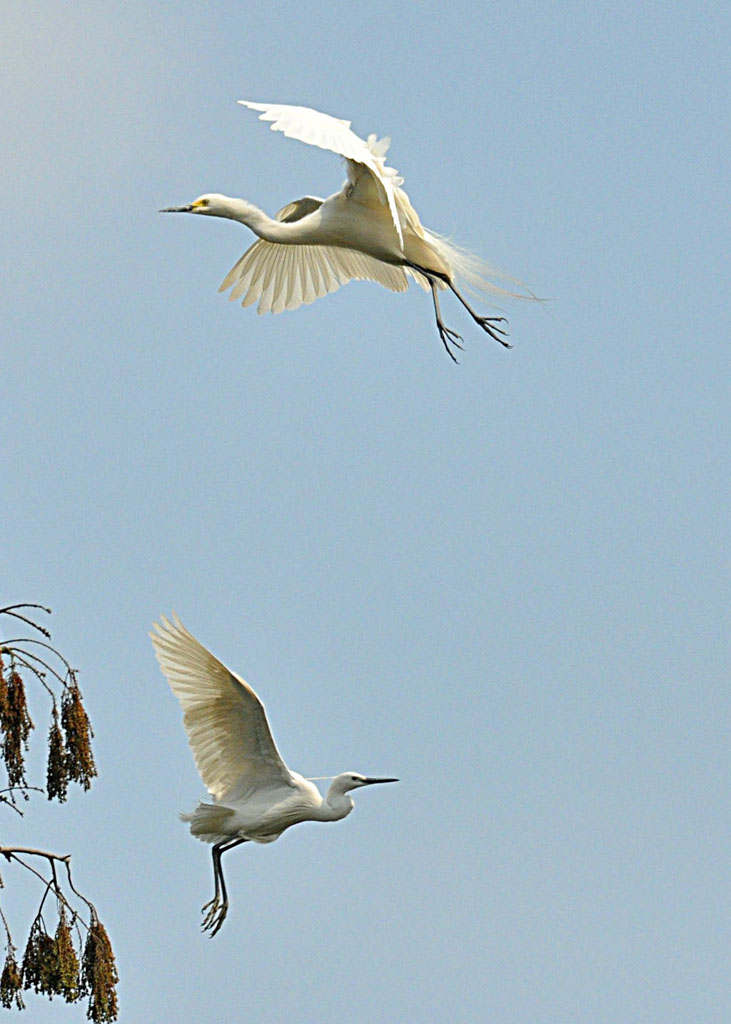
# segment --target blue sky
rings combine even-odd
[[[727,56],[728,19],[716,5],[432,3],[308,5],[46,3],[6,14],[0,75],[4,103],[1,463],[4,603],[33,599],[53,606],[53,638],[78,668],[96,733],[99,780],[63,808],[34,803],[23,823],[12,818],[3,838],[73,852],[77,883],[95,899],[119,955],[121,1021],[238,1019],[326,1024],[728,1021],[729,1013],[729,704],[723,628],[728,595],[726,393],[728,375]],[[548,304],[505,303],[514,350],[497,347],[447,298],[444,317],[466,340],[460,367],[451,365],[436,336],[429,297],[415,287],[403,296],[360,282],[297,312],[261,318],[216,294],[219,282],[252,238],[235,224],[156,214],[211,190],[246,197],[271,213],[296,196],[335,192],[345,175],[336,158],[269,132],[237,99],[309,104],[393,139],[390,157],[423,221],[527,282]],[[360,793],[354,814],[337,826],[299,826],[270,847],[237,849],[226,861],[233,908],[215,941],[200,936],[199,907],[210,897],[210,853],[176,819],[203,794],[174,702],[146,639],[152,620],[171,611],[262,695],[283,757],[305,776],[353,770],[401,777],[400,785]],[[2,891],[19,942],[36,893]],[[85,1010],[31,998],[33,1020],[78,1020]]]

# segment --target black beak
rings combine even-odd
[[[163,208],[157,212],[179,212],[183,213],[187,212],[191,212],[193,208],[192,205],[185,205],[187,206]]]
[[[366,778],[364,784],[367,785],[398,782],[400,779],[392,778]]]

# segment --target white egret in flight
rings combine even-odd
[[[203,907],[203,929],[215,935],[223,924],[229,905],[221,862],[222,854],[244,842],[271,843],[287,828],[303,821],[337,821],[347,816],[355,806],[348,791],[375,784],[399,781],[392,778],[373,778],[351,771],[335,776],[324,799],[313,782],[288,769],[274,743],[262,702],[242,678],[227,669],[187,631],[175,614],[172,623],[163,616],[150,635],[162,671],[184,711],[184,724],[199,773],[213,801],[200,803],[192,813],[180,815],[196,838],[213,844],[214,898]]]
[[[273,219],[248,201],[217,194],[204,194],[189,205],[161,210],[223,217],[241,222],[259,236],[226,276],[218,291],[231,289],[230,300],[242,298],[243,307],[258,301],[257,313],[276,313],[310,303],[353,279],[369,279],[397,292],[407,290],[409,276],[432,295],[439,336],[449,356],[456,362],[452,346],[462,349],[461,336],[443,323],[437,290],[449,287],[476,322],[497,342],[509,349],[503,317],[486,317],[475,312],[456,286],[460,280],[473,291],[527,298],[505,290],[487,281],[497,273],[475,256],[423,226],[401,185],[404,181],[384,160],[391,140],[371,134],[365,142],[350,129],[350,123],[302,106],[241,102],[245,106],[261,112],[260,120],[272,122],[272,130],[340,155],[346,163],[348,179],[340,191],[323,200],[309,195],[285,205]]]

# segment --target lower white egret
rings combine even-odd
[[[175,614],[172,623],[163,616],[150,635],[162,671],[184,711],[184,724],[199,773],[214,802],[201,802],[192,813],[180,815],[196,838],[213,844],[214,898],[203,907],[203,929],[215,935],[223,924],[229,905],[221,862],[223,853],[249,840],[259,843],[273,843],[289,826],[306,821],[337,821],[347,816],[355,806],[348,792],[368,785],[399,781],[392,778],[374,778],[348,771],[334,777],[324,800],[314,783],[287,768],[275,745],[262,702],[242,678],[227,669],[187,631]]]
[[[241,222],[259,236],[226,276],[218,291],[232,289],[229,299],[241,299],[245,308],[258,300],[257,313],[290,311],[326,295],[352,279],[370,279],[396,292],[407,290],[409,276],[432,295],[439,336],[449,356],[457,362],[452,346],[462,349],[461,336],[443,324],[437,290],[449,287],[479,326],[507,349],[505,317],[486,317],[475,312],[457,288],[458,279],[473,291],[522,298],[536,298],[507,291],[487,280],[497,273],[481,260],[442,236],[423,227],[405,192],[399,187],[404,180],[384,162],[391,140],[371,134],[365,142],[350,129],[350,123],[302,106],[255,103],[241,100],[241,104],[261,112],[260,120],[272,122],[271,127],[287,136],[339,154],[346,162],[348,178],[341,190],[325,200],[307,195],[284,206],[273,219],[248,201],[217,194],[204,194],[189,205],[166,208],[160,212],[182,212],[221,217]]]

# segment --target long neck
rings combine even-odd
[[[238,221],[248,227],[256,234],[267,241],[288,244],[295,244],[303,240],[308,231],[306,224],[304,232],[300,228],[300,222],[290,223],[281,222],[271,218],[260,209],[246,200],[223,197],[214,215]]]
[[[340,791],[333,791],[333,787],[331,786],[325,798],[318,809],[318,820],[327,821],[332,821],[339,820],[345,817],[350,813],[354,806],[354,802],[348,793],[343,793]]]

